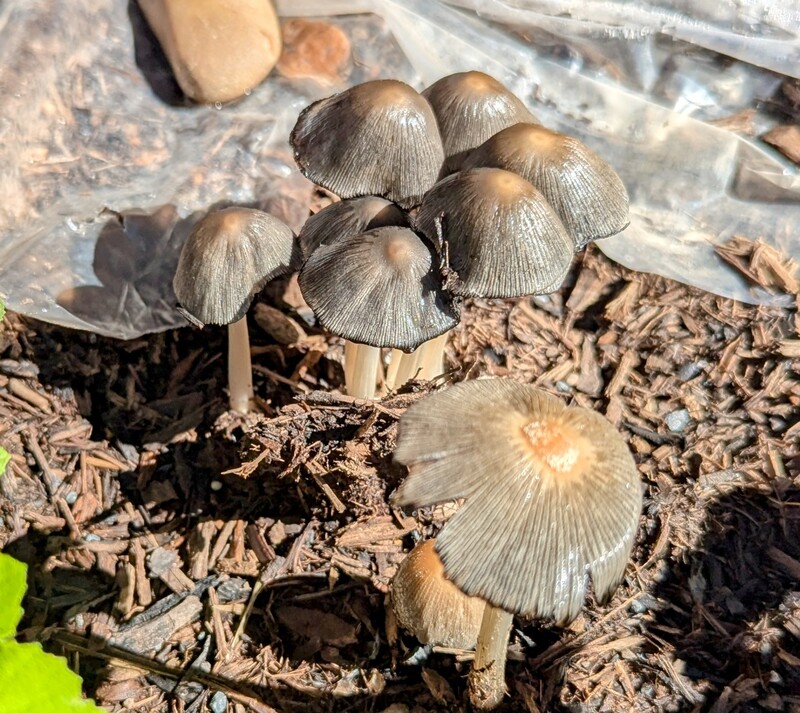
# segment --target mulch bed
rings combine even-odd
[[[448,346],[449,374],[438,383],[413,383],[401,393],[367,404],[339,394],[341,345],[301,321],[304,310],[292,281],[272,285],[251,317],[257,392],[263,413],[238,419],[225,411],[225,331],[183,329],[123,343],[8,315],[0,333],[0,441],[13,457],[0,483],[0,547],[30,565],[22,635],[67,656],[96,700],[110,711],[387,711],[464,710],[469,651],[429,651],[397,628],[384,602],[397,565],[418,539],[433,536],[454,510],[450,503],[412,513],[392,510],[387,499],[405,475],[390,459],[398,420],[409,403],[447,382],[490,375],[514,377],[603,412],[630,441],[647,493],[640,532],[625,580],[609,602],[591,601],[568,628],[516,621],[509,657],[509,694],[501,711],[800,711],[800,324],[797,309],[748,306],[657,277],[629,272],[592,248],[578,259],[563,290],[547,297],[472,302]],[[798,293],[786,266],[738,244],[724,256],[755,281]]]

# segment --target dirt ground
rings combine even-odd
[[[501,711],[542,711],[800,711],[800,320],[796,308],[752,307],[616,266],[593,247],[577,261],[561,292],[547,297],[472,302],[448,346],[449,375],[438,384],[419,383],[380,402],[364,403],[339,395],[341,344],[302,322],[304,311],[291,280],[273,285],[250,314],[257,390],[263,413],[240,420],[225,412],[225,331],[183,329],[123,343],[8,315],[0,333],[0,441],[13,458],[0,483],[0,547],[31,566],[22,635],[66,656],[85,681],[86,692],[111,712],[386,711],[464,710],[468,651],[430,651],[395,629],[384,603],[394,571],[416,540],[434,535],[454,509],[446,504],[412,513],[391,510],[387,499],[405,475],[390,459],[398,419],[409,403],[446,382],[499,374],[538,385],[573,403],[596,408],[618,425],[634,452],[645,489],[645,506],[636,546],[623,584],[608,603],[589,601],[579,618],[563,630],[541,622],[514,622],[507,677],[510,692]],[[797,293],[796,281],[757,249],[732,250],[726,257],[755,281]]]

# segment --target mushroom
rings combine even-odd
[[[430,247],[411,229],[400,227],[381,227],[321,245],[309,256],[299,274],[299,285],[304,298],[323,326],[350,343],[345,345],[345,376],[347,393],[360,398],[373,398],[382,346],[411,352],[422,343],[451,329],[458,321],[457,310],[439,285],[435,269],[436,263]]]
[[[365,195],[381,195],[407,208],[418,205],[424,193],[435,183],[443,162],[444,155],[435,116],[430,106],[422,96],[407,84],[394,80],[374,80],[354,86],[340,93],[314,103],[301,113],[290,137],[296,163],[306,177],[343,198]]]
[[[281,53],[281,37],[277,16],[271,0],[139,0],[139,4],[170,63],[178,83],[185,94],[196,101],[209,103],[230,101],[244,95],[263,80],[275,65]]]
[[[365,196],[336,202],[325,207],[309,218],[305,223],[298,236],[298,241],[303,258],[307,259],[316,248],[323,244],[334,242],[344,237],[354,235],[375,228],[389,226],[407,226],[409,222],[408,215],[390,201],[376,196]]]
[[[485,605],[484,601],[476,597],[469,597],[445,577],[442,563],[435,551],[433,539],[418,543],[400,565],[393,579],[391,597],[394,610],[399,623],[423,644],[470,650],[475,647]]]
[[[640,480],[630,450],[612,424],[600,414],[581,407],[565,407],[560,400],[535,387],[508,379],[486,379],[462,383],[413,403],[400,420],[395,460],[409,467],[409,475],[393,497],[396,504],[419,506],[465,497],[465,503],[438,534],[435,545],[447,577],[466,594],[487,601],[469,680],[470,697],[475,708],[490,709],[501,701],[505,691],[504,670],[507,645],[514,614],[566,623],[577,615],[585,597],[590,576],[596,597],[603,599],[614,590],[622,576],[636,534],[642,503]]]
[[[468,71],[447,76],[439,80],[422,92],[432,107],[437,119],[445,154],[445,173],[459,170],[464,159],[470,152],[499,131],[520,122],[536,122],[536,119],[522,102],[502,84],[492,77],[479,71]]]
[[[520,123],[500,131],[475,150],[464,162],[464,168],[496,167],[517,173],[539,189],[558,214],[572,237],[577,251],[593,240],[613,235],[625,229],[629,223],[629,202],[627,192],[621,180],[612,167],[579,140],[547,129],[536,124]]]
[[[249,208],[233,207],[209,213],[197,223],[182,248],[173,282],[174,291],[183,310],[190,320],[200,325],[207,324],[228,325],[228,368],[231,410],[244,413],[251,409],[254,400],[249,342],[246,320],[246,314],[255,293],[271,280],[293,269],[294,234],[284,223],[269,214]]]
[[[559,287],[566,275],[574,253],[573,244],[564,226],[541,192],[515,173],[493,168],[479,168],[459,172],[440,181],[426,195],[420,207],[416,222],[417,228],[433,241],[442,243],[439,248],[460,280],[451,287],[455,293],[468,297],[506,298],[553,291]]]

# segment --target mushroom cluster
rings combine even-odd
[[[458,645],[475,644],[475,657],[468,681],[470,699],[477,709],[493,709],[504,697],[506,651],[514,615],[566,623],[579,614],[590,580],[596,597],[602,600],[614,591],[624,572],[638,526],[642,505],[641,485],[635,462],[624,440],[609,421],[596,412],[580,407],[566,407],[559,399],[535,387],[508,379],[483,379],[457,384],[415,402],[400,419],[395,459],[409,468],[409,475],[392,498],[397,505],[420,506],[464,498],[465,502],[439,533],[424,563],[417,547],[398,570],[393,597],[401,624],[425,637],[457,637]],[[485,602],[479,630],[476,634],[472,608],[475,597]]]
[[[580,141],[542,127],[519,98],[490,76],[473,71],[447,76],[420,93],[405,83],[392,80],[369,81],[310,105],[300,115],[290,137],[297,165],[305,176],[342,199],[311,217],[299,236],[304,263],[299,276],[300,289],[322,325],[345,340],[345,378],[348,394],[372,399],[381,380],[391,390],[417,374],[429,379],[442,371],[446,333],[457,324],[462,297],[509,298],[558,290],[566,275],[574,253],[591,241],[615,234],[628,225],[628,195],[614,170]],[[382,348],[393,349],[387,372],[383,374]]]

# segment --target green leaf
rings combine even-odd
[[[13,638],[23,611],[21,604],[26,588],[26,565],[5,554],[0,553],[0,713],[104,713],[95,703],[82,697],[80,677],[69,669],[65,659],[45,652],[39,643],[18,643]]]
[[[4,474],[7,466],[11,458],[10,454],[7,450],[0,446],[0,477]]]
[[[26,588],[26,576],[27,568],[25,564],[8,555],[0,553],[0,639],[10,638],[14,636],[23,612],[21,604]]]
[[[44,652],[38,643],[21,644],[9,640],[0,642],[0,711],[6,713],[102,713],[102,709],[98,708],[92,701],[84,699],[81,692],[81,679],[67,667],[65,659]]]
[[[4,318],[5,314],[5,307],[4,303],[2,299],[0,299],[0,321]]]

